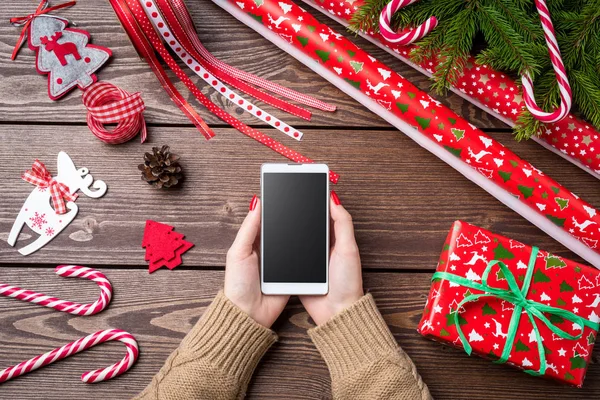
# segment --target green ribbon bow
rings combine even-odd
[[[457,275],[446,272],[435,272],[432,279],[444,279],[459,285],[484,292],[480,294],[473,294],[465,297],[458,305],[454,315],[454,320],[458,334],[462,342],[465,352],[470,355],[473,349],[461,329],[459,321],[459,311],[465,303],[478,300],[483,297],[495,297],[509,302],[514,305],[514,310],[511,318],[503,351],[496,363],[505,363],[509,357],[520,321],[520,317],[523,309],[527,315],[533,327],[537,341],[540,363],[539,371],[525,370],[529,374],[537,376],[545,374],[546,366],[545,351],[535,318],[541,321],[555,334],[563,339],[576,340],[580,339],[583,333],[583,327],[587,326],[595,330],[599,329],[600,324],[590,321],[571,312],[563,309],[546,305],[526,298],[530,287],[539,248],[533,247],[524,281],[522,288],[519,288],[514,275],[502,261],[494,260],[489,262],[482,276],[482,283],[478,283]],[[581,328],[581,332],[577,335],[572,335],[553,324],[543,313],[554,315],[578,324]],[[497,264],[508,282],[509,290],[490,286],[487,282],[490,271]]]

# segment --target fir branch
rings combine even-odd
[[[448,87],[455,83],[462,71],[470,54],[470,51],[476,31],[476,10],[465,8],[455,17],[456,23],[449,27],[446,36],[445,43],[440,52],[439,58],[440,62],[438,68],[434,74],[434,83],[431,88],[438,93],[444,93]]]
[[[544,125],[537,119],[528,111],[526,109],[518,118],[517,123],[514,128],[515,137],[517,141],[525,140],[529,139],[534,136],[538,136],[542,134],[543,128]]]
[[[445,39],[445,29],[434,29],[430,34],[426,36],[419,42],[419,46],[412,49],[410,54],[411,60],[417,63],[421,63],[425,61],[433,58],[438,54],[438,50],[443,47]]]
[[[549,56],[537,10],[531,0],[421,0],[398,11],[392,18],[392,27],[410,27],[418,25],[434,14],[440,21],[436,29],[419,41],[410,54],[411,60],[420,63],[437,55],[440,63],[436,68],[433,87],[439,93],[454,83],[462,71],[469,55],[473,53],[473,40],[476,35],[482,34],[486,42],[484,49],[476,55],[477,61],[488,65],[497,70],[518,74],[528,71],[533,75],[536,98],[541,108],[548,111],[556,108],[560,100],[560,94]],[[562,56],[573,92],[574,110],[578,108],[591,123],[600,128],[600,33],[600,0],[553,0],[548,3]],[[364,5],[353,15],[351,27],[354,31],[361,30],[378,32],[379,15],[390,0],[365,0]],[[521,116],[515,129],[517,138],[522,139],[538,134],[543,125],[526,111]]]
[[[515,30],[529,42],[534,42],[543,37],[543,30],[537,19],[537,21],[531,18],[523,7],[518,5],[519,1],[509,0],[498,0],[497,3],[498,8],[510,23]]]
[[[379,33],[378,25],[379,15],[389,0],[367,0],[359,9],[354,12],[350,20],[350,23],[348,27],[353,33],[374,31]]]
[[[426,21],[429,17],[434,16],[441,22],[447,22],[460,11],[464,8],[469,8],[469,4],[465,5],[465,0],[446,0],[442,1],[436,0],[423,0],[401,9],[395,13],[392,19],[392,27],[398,29],[401,27],[416,26]]]
[[[570,71],[569,79],[576,83],[572,86],[573,90],[573,96],[586,118],[595,126],[600,126],[600,85],[584,71]]]
[[[490,6],[480,6],[477,13],[480,26],[486,40],[491,47],[496,47],[502,56],[510,70],[515,70],[522,74],[527,72],[533,75],[539,70],[539,65],[525,45],[524,42],[520,36],[505,19],[498,10]]]

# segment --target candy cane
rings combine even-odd
[[[131,334],[122,330],[114,329],[108,329],[94,333],[41,355],[7,368],[0,372],[0,383],[32,371],[85,350],[98,344],[113,340],[117,340],[125,344],[127,351],[126,356],[120,361],[108,367],[92,371],[87,371],[82,374],[81,379],[84,383],[93,383],[108,380],[125,372],[130,369],[137,359],[139,352],[137,342]]]
[[[572,95],[565,68],[563,63],[550,16],[549,11],[544,0],[535,0],[536,7],[538,11],[544,32],[547,46],[549,50],[549,54],[559,87],[561,100],[560,107],[552,112],[546,112],[539,108],[535,100],[531,75],[527,71],[522,75],[521,79],[523,87],[525,104],[532,115],[539,120],[545,123],[550,123],[557,122],[566,117],[569,113],[572,101]]]
[[[106,308],[112,297],[112,287],[105,275],[98,271],[87,267],[68,265],[62,265],[55,268],[55,273],[60,276],[67,277],[87,278],[95,282],[100,287],[101,291],[100,297],[94,303],[88,304],[80,304],[63,300],[40,293],[5,284],[0,283],[0,295],[10,297],[44,306],[72,314],[84,316],[96,314]]]
[[[400,9],[419,0],[391,0],[381,12],[379,21],[380,33],[387,41],[401,45],[408,45],[424,37],[436,27],[438,23],[437,18],[433,16],[429,18],[422,24],[415,28],[409,29],[403,33],[396,33],[390,26],[392,15]]]

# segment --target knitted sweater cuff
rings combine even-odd
[[[386,357],[391,353],[398,351],[398,346],[387,325],[378,310],[371,294],[367,294],[351,306],[338,314],[324,324],[308,330],[309,335],[315,344],[328,366],[333,380],[341,378],[371,363]]]
[[[206,359],[210,363],[242,384],[248,383],[257,364],[273,343],[277,341],[277,335],[271,330],[259,324],[235,305],[220,291],[199,321],[184,339],[181,348],[182,352],[189,352],[195,357]]]

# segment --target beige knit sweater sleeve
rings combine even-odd
[[[354,399],[374,400],[378,399],[403,400],[427,400],[432,398],[426,385],[422,380],[410,358],[398,345],[378,310],[372,296],[367,294],[353,305],[340,313],[324,324],[309,330],[309,334],[325,361],[331,373],[333,398],[341,400]]]
[[[225,400],[243,398],[252,374],[260,359],[277,338],[272,331],[258,324],[232,303],[220,292],[193,329],[186,336],[178,349],[170,355],[163,367],[137,399],[186,400],[196,399]],[[356,303],[333,318],[325,324],[308,331],[329,367],[332,379],[332,391],[334,399],[370,399],[430,399],[429,391],[422,381],[409,357],[399,348],[377,308],[371,295],[366,295]]]
[[[180,345],[169,357],[159,372],[148,386],[135,398],[146,400],[154,399],[167,400],[191,400],[195,399],[226,400],[243,398],[254,369],[266,351],[278,339],[274,332],[257,323],[225,297],[221,291]]]

